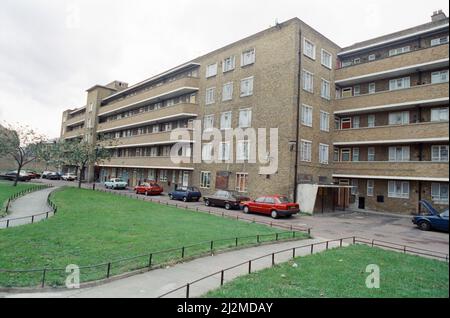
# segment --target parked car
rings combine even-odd
[[[52,171],[44,171],[41,176],[41,178],[46,179],[49,174],[56,173]]]
[[[136,194],[155,195],[160,195],[163,191],[163,187],[162,187],[156,183],[152,182],[148,183],[142,183],[142,184],[135,187],[134,189],[136,193]]]
[[[233,209],[239,209],[241,202],[250,200],[250,198],[242,195],[235,191],[222,190],[218,190],[211,196],[207,196],[203,198],[206,206],[218,206],[223,207],[228,210]]]
[[[119,178],[113,178],[103,184],[105,185],[105,188],[114,189],[126,189],[128,185],[125,181]]]
[[[61,174],[57,172],[51,172],[46,175],[46,179],[51,180],[61,180]]]
[[[412,223],[418,226],[420,230],[428,231],[434,229],[434,230],[443,231],[449,232],[449,209],[439,212],[433,207],[431,203],[425,200],[421,200],[420,203],[425,209],[429,213],[426,215],[420,215],[416,216],[412,219]]]
[[[26,171],[32,180],[33,179],[37,179],[41,177],[41,175],[35,171]]]
[[[77,180],[77,178],[76,174],[72,173],[67,173],[61,176],[62,181],[63,180],[68,181],[73,181]]]
[[[6,173],[1,176],[1,179],[6,180],[15,181],[17,176],[17,170],[15,171],[10,171]],[[27,181],[31,180],[31,178],[27,172],[23,171],[21,171],[18,178],[18,181]]]
[[[244,213],[251,213],[251,212],[264,214],[269,215],[273,218],[277,218],[281,216],[289,217],[296,214],[300,211],[299,204],[291,202],[289,200],[286,196],[278,195],[274,195],[270,196],[266,196],[260,197],[255,200],[251,201],[245,201],[241,203],[242,208]]]
[[[183,187],[177,187],[177,189],[173,191],[168,194],[170,199],[179,200],[183,200],[184,202],[193,201],[199,201],[202,195],[200,191],[195,187],[187,187],[181,186]]]

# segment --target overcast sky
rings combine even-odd
[[[448,0],[365,0],[344,0],[340,1],[324,0],[307,1],[291,0],[127,0],[1,0],[0,13],[0,123],[4,121],[29,125],[50,137],[59,137],[62,110],[83,106],[86,101],[85,90],[96,84],[106,84],[116,79],[133,84],[191,59],[274,25],[276,20],[280,22],[297,16],[342,47],[367,39],[428,22],[433,10],[442,9],[448,14]]]

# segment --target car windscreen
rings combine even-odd
[[[155,187],[161,187],[156,183],[151,183],[150,186]]]
[[[113,182],[125,182],[121,179],[113,179],[115,180],[110,180]]]
[[[445,210],[441,213],[441,217],[447,217],[448,219],[449,215],[449,210],[447,210],[449,209]]]

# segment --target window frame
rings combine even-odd
[[[313,59],[311,60],[316,60],[316,47],[315,43],[305,37],[303,39],[303,54],[309,58]],[[312,45],[312,50],[311,55],[309,55],[307,50],[306,49],[307,45],[306,44],[308,43]]]
[[[331,70],[333,69],[333,54],[328,51],[322,48],[321,51],[321,64],[325,67]],[[325,63],[324,62],[324,53],[328,55],[329,57],[329,65]]]

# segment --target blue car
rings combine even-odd
[[[192,201],[199,201],[202,195],[200,191],[195,187],[178,187],[177,189],[173,191],[168,194],[170,199],[177,200],[181,200],[185,202]]]
[[[449,210],[447,209],[441,212],[439,212],[426,200],[419,201],[423,207],[428,211],[429,215],[420,215],[413,218],[412,222],[418,226],[421,230],[428,231],[432,229],[440,231],[444,231],[449,232]]]

